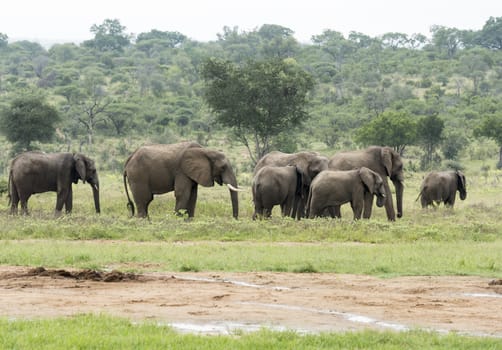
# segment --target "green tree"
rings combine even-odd
[[[502,50],[502,17],[490,17],[483,27],[480,33],[478,41],[483,46],[490,49],[497,50]]]
[[[471,79],[473,84],[473,94],[476,95],[478,94],[479,87],[485,78],[486,74],[491,68],[493,64],[492,60],[487,51],[488,50],[477,48],[479,49],[474,49],[468,50],[460,57],[458,66],[457,71],[464,76]]]
[[[122,26],[118,19],[105,19],[101,25],[93,24],[89,30],[94,34],[94,38],[83,43],[84,46],[91,47],[101,51],[123,52],[124,48],[130,45],[130,35],[125,33],[126,27]]]
[[[402,155],[406,146],[415,143],[417,138],[417,123],[410,114],[404,111],[397,111],[389,110],[384,112],[356,131],[356,141],[366,146],[375,145],[392,147]]]
[[[497,166],[498,168],[502,168],[502,112],[498,112],[484,117],[480,123],[474,130],[474,136],[479,137],[486,137],[491,139],[495,141],[499,147],[499,160]]]
[[[209,59],[203,64],[202,75],[206,83],[205,99],[209,105],[217,114],[217,121],[223,125],[232,129],[235,135],[247,148],[254,163],[270,150],[273,138],[283,131],[300,126],[309,116],[305,110],[307,102],[307,95],[314,85],[313,77],[306,72],[292,59],[282,60],[251,61],[244,66],[237,66],[228,61]]]
[[[444,127],[444,121],[436,115],[431,115],[423,117],[418,121],[417,126],[417,135],[418,141],[421,145],[424,151],[424,155],[422,164],[424,169],[430,169],[434,161],[437,149],[441,143],[442,139],[442,135]]]
[[[14,153],[27,150],[31,150],[33,141],[47,142],[51,141],[55,133],[55,124],[61,119],[57,110],[46,102],[44,97],[34,94],[28,94],[14,99],[6,110],[1,114],[0,125],[1,131],[6,137],[8,141],[14,144]]]
[[[60,94],[66,97],[66,105],[62,107],[69,120],[76,122],[73,129],[78,129],[78,127],[84,128],[87,139],[88,146],[92,148],[94,136],[98,127],[106,124],[108,108],[112,101],[107,90],[105,73],[96,67],[90,66],[82,72],[79,80],[64,88],[60,88],[55,91]]]
[[[459,29],[455,28],[449,28],[444,26],[434,25],[431,27],[432,37],[432,44],[438,51],[446,54],[447,58],[453,58],[462,45],[462,33]]]
[[[294,33],[291,29],[277,25],[269,24],[265,24],[261,26],[256,34],[259,36],[261,44],[261,51],[264,57],[269,58],[282,58],[293,57],[298,48],[298,44],[296,40],[293,36]]]

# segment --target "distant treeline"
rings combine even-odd
[[[484,157],[472,154],[477,147],[470,147],[487,136],[497,152],[502,142],[502,17],[490,17],[479,31],[451,28],[438,25],[432,27],[430,39],[422,34],[408,35],[394,32],[375,37],[352,31],[346,38],[340,31],[328,30],[314,36],[310,44],[298,43],[291,29],[269,23],[251,31],[225,27],[214,42],[196,42],[181,33],[152,30],[133,37],[119,21],[108,19],[91,27],[93,38],[79,44],[70,43],[56,44],[46,49],[36,42],[24,41],[9,42],[8,35],[0,33],[0,112],[5,116],[12,108],[14,99],[24,96],[40,96],[59,113],[54,139],[50,142],[54,149],[100,147],[95,140],[114,138],[126,141],[118,142],[115,152],[127,154],[128,140],[137,139],[168,143],[184,139],[193,139],[205,144],[225,134],[230,141],[232,133],[220,124],[205,100],[206,84],[201,75],[201,67],[210,58],[229,61],[237,67],[252,61],[288,60],[300,66],[313,77],[314,85],[308,96],[308,114],[294,130],[288,130],[274,138],[273,147],[285,151],[326,147],[333,150],[385,143],[404,153],[406,146],[419,146],[417,167],[430,167],[445,160],[457,161],[460,155],[470,152],[472,157]],[[4,149],[0,166],[4,167],[9,156]]]

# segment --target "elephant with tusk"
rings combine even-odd
[[[194,142],[183,142],[175,144],[155,144],[142,146],[132,153],[126,161],[123,175],[124,185],[128,201],[128,207],[134,217],[134,207],[127,188],[128,183],[137,209],[137,217],[147,217],[149,205],[155,195],[174,191],[176,201],[175,210],[178,214],[182,209],[187,210],[188,217],[193,218],[195,210],[198,186],[213,187],[215,182],[221,185],[225,184],[229,187],[234,219],[238,217],[238,198],[237,191],[239,191],[235,174],[229,160],[222,152],[206,148]]]

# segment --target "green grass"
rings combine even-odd
[[[466,201],[457,200],[454,211],[443,208],[425,210],[415,201],[423,174],[407,174],[403,218],[394,222],[387,221],[383,208],[375,208],[371,220],[352,221],[350,207],[344,205],[341,220],[321,219],[296,221],[288,218],[281,218],[276,209],[271,220],[251,221],[252,209],[250,189],[240,194],[240,220],[232,219],[228,190],[222,187],[200,188],[195,219],[188,221],[173,214],[174,200],[172,193],[156,197],[150,208],[150,220],[129,218],[121,178],[118,174],[101,174],[102,215],[94,214],[91,191],[88,185],[74,185],[74,213],[57,219],[53,217],[55,193],[34,195],[30,200],[31,216],[7,216],[7,206],[0,215],[0,264],[60,268],[116,269],[137,272],[166,271],[268,271],[302,273],[330,272],[374,275],[384,278],[409,275],[468,275],[502,278],[502,183],[498,181],[499,171],[494,171],[488,176],[474,175],[468,178],[468,196]],[[342,348],[411,349],[502,349],[501,340],[452,335],[444,336],[417,331],[400,333],[368,331],[312,335],[301,335],[290,332],[273,332],[266,330],[250,334],[239,332],[230,336],[203,336],[178,334],[168,327],[147,322],[134,324],[127,320],[105,316],[82,315],[77,317],[46,320],[0,320],[0,349],[66,349],[70,348],[149,349],[163,348],[300,349]]]
[[[201,242],[185,244],[166,242],[69,241],[49,240],[6,240],[0,247],[0,264],[28,266],[41,266],[53,268],[64,267],[100,269],[116,269],[138,272],[161,271],[232,271],[245,272],[249,271],[310,272],[322,272],[364,274],[385,277],[408,275],[474,275],[492,277],[502,277],[502,241],[492,242],[427,242],[384,244],[327,243],[319,244],[285,244],[242,242]]]
[[[249,349],[382,349],[502,349],[502,343],[497,339],[464,337],[452,334],[446,336],[422,331],[413,331],[402,333],[369,331],[308,335],[301,335],[294,332],[275,332],[264,329],[254,333],[245,333],[237,332],[231,336],[201,336],[175,333],[170,327],[159,325],[149,322],[134,324],[126,320],[104,316],[81,315],[75,317],[50,320],[25,320],[11,321],[0,318],[0,349],[49,349],[53,350],[82,349]]]

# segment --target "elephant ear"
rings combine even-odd
[[[302,181],[305,186],[310,186],[311,180],[312,180],[309,173],[309,165],[307,161],[305,160],[297,160],[289,163],[288,165],[295,166],[297,170],[302,176]]]
[[[466,189],[466,183],[465,177],[463,173],[457,170],[456,172],[458,184],[458,188],[465,191]]]
[[[363,183],[367,188],[369,192],[373,194],[375,190],[375,179],[374,175],[368,168],[364,167],[363,167],[359,169],[359,175]]]
[[[82,155],[76,154],[73,157],[75,161],[75,168],[77,172],[81,180],[82,178],[83,183],[85,183],[86,177],[86,166],[85,161]],[[76,179],[75,183],[79,180],[77,179]]]
[[[206,187],[210,187],[214,186],[214,181],[212,175],[212,166],[211,161],[207,154],[206,150],[202,148],[190,148],[186,150],[181,158],[181,169],[184,174],[194,181],[201,185]]]
[[[384,165],[387,175],[387,176],[391,177],[392,171],[392,151],[390,148],[386,147],[383,147],[381,151],[382,164]]]

